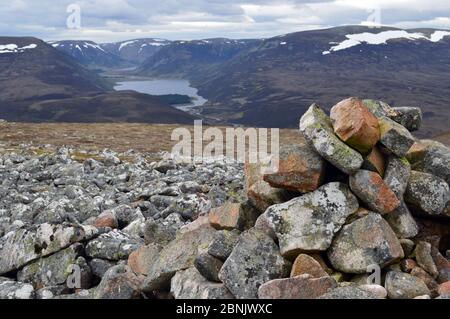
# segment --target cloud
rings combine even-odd
[[[266,37],[303,30],[349,24],[360,24],[368,18],[371,9],[380,7],[382,24],[408,28],[423,27],[449,28],[450,1],[446,0],[357,0],[137,0],[63,0],[59,1],[41,0],[0,0],[0,35],[8,35],[17,36],[30,35],[47,39],[90,39],[101,42],[113,41],[141,37],[165,37],[171,39],[185,39],[215,37]],[[82,30],[69,30],[66,25],[67,14],[66,9],[71,2],[81,6]]]

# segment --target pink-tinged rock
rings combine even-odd
[[[373,147],[380,139],[380,132],[378,120],[364,105],[362,100],[353,97],[342,101],[336,105],[331,110],[330,115],[333,125],[335,133],[339,136],[340,139],[353,148],[364,154],[369,153]]]
[[[439,295],[443,295],[450,294],[450,281],[446,281],[448,282],[443,283],[440,285],[438,290],[439,294]]]
[[[328,276],[328,273],[323,269],[321,265],[317,260],[310,256],[305,254],[300,254],[295,260],[291,272],[291,277],[296,277],[300,275],[309,274],[314,278],[318,278]]]
[[[378,173],[379,175],[384,176],[385,172],[385,160],[384,156],[380,150],[375,146],[376,147],[373,147],[371,152],[364,158],[364,162],[362,168],[368,170],[373,171]]]
[[[321,185],[325,171],[325,162],[312,148],[306,145],[290,145],[280,147],[278,168],[276,172],[264,174],[264,181],[268,182],[272,187],[285,189],[304,193],[314,191]]]
[[[244,211],[241,204],[237,203],[227,203],[222,206],[215,208],[211,209],[209,216],[209,220],[212,227],[219,230],[223,230],[242,229],[244,225]]]
[[[163,248],[155,244],[150,244],[148,245],[144,245],[135,251],[130,254],[128,258],[128,266],[132,269],[134,273],[144,275],[148,275],[148,268],[152,261],[158,257],[160,251]]]
[[[116,217],[110,212],[104,212],[97,217],[94,222],[94,226],[98,228],[107,227],[114,229],[117,229],[118,227],[118,222]]]
[[[260,286],[258,290],[258,297],[261,299],[315,299],[326,293],[330,290],[337,287],[336,281],[332,278],[328,276],[319,278],[314,278],[309,275],[305,274],[296,277],[284,279],[276,279],[268,282]]]
[[[263,175],[262,168],[260,164],[245,163],[245,178],[246,176],[245,185],[246,192],[250,203],[261,213],[262,213],[269,207],[275,204],[281,203],[289,199],[289,195],[286,190],[275,188],[268,183],[263,180]]]
[[[386,214],[391,212],[400,206],[400,202],[398,198],[377,173],[365,170],[361,170],[350,177],[349,182],[351,190],[364,202],[373,210],[382,214]]]

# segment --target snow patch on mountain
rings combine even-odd
[[[138,41],[136,40],[131,40],[133,41],[128,41],[121,43],[118,50],[120,51],[121,50],[125,47]]]
[[[7,53],[21,53],[29,49],[35,49],[37,46],[37,44],[31,44],[21,47],[20,47],[16,44],[7,44],[5,45],[0,45],[0,54]]]
[[[350,34],[346,35],[347,39],[330,48],[331,49],[327,51],[323,51],[322,55],[327,55],[333,52],[344,50],[353,47],[360,45],[364,43],[374,45],[387,44],[387,41],[395,39],[422,40],[427,40],[433,42],[439,42],[447,36],[450,36],[450,32],[446,31],[436,31],[429,37],[428,37],[422,33],[411,33],[407,31],[401,30],[392,30],[378,33],[368,33],[368,32],[356,34]],[[329,43],[332,44],[337,44],[335,43]]]
[[[98,45],[93,43],[88,42],[76,43],[68,43],[54,42],[50,42],[51,45],[55,48],[62,47],[60,48],[68,47],[71,49],[74,47],[84,54],[83,49],[83,48],[86,49],[90,48],[103,51],[103,52],[107,53],[105,50]]]

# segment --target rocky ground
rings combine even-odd
[[[24,144],[10,149],[5,146],[0,158],[0,298],[65,298],[220,298],[355,299],[387,298],[448,299],[450,295],[450,149],[438,142],[415,139],[410,132],[420,128],[421,112],[416,108],[395,109],[379,101],[363,101],[352,98],[337,104],[329,116],[314,104],[300,120],[300,132],[306,143],[287,143],[281,146],[279,168],[273,172],[263,171],[260,164],[213,161],[191,164],[174,162],[167,153],[150,154],[132,151],[122,152],[107,151],[90,153],[63,147],[44,146],[41,151]]]

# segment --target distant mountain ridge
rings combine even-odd
[[[135,39],[131,40],[112,43],[106,43],[100,44],[100,47],[126,61],[131,62],[135,64],[139,64],[146,60],[157,52],[163,47],[170,44],[172,42],[169,40],[156,38],[146,38],[142,39]]]
[[[224,38],[209,39],[186,41],[181,40],[177,41],[173,41],[170,45],[165,46],[149,58],[144,61],[137,70],[136,73],[140,75],[178,77],[185,77],[189,78],[192,73],[203,73],[205,69],[215,65],[219,65],[228,61],[243,52],[259,44],[263,40],[253,39],[248,39],[236,40]]]
[[[67,53],[48,52],[51,58],[43,62],[45,72],[39,72],[44,80],[38,85],[30,86],[25,79],[24,89],[20,90],[15,76],[28,69],[36,71],[43,68],[24,59],[14,65],[12,81],[0,81],[0,100],[6,96],[12,101],[17,94],[23,100],[49,99],[55,97],[69,97],[80,92],[105,92],[111,89],[111,84],[78,64],[88,55],[98,57],[102,61],[92,62],[89,66],[102,64],[108,69],[108,58],[114,57],[110,64],[114,68],[122,68],[126,65],[138,65],[134,71],[127,69],[128,74],[161,78],[187,78],[208,101],[203,107],[195,109],[208,121],[224,124],[236,124],[250,126],[282,127],[297,127],[297,120],[311,103],[316,102],[328,109],[341,99],[351,96],[366,98],[381,99],[395,106],[420,106],[424,112],[424,125],[418,136],[432,136],[448,130],[450,85],[450,31],[433,29],[401,29],[389,27],[373,28],[362,26],[345,26],[319,30],[297,32],[265,39],[234,40],[223,38],[185,41],[172,41],[161,39],[138,39],[113,43],[98,44],[87,41],[78,43],[71,41],[71,50]],[[31,42],[17,43],[0,42],[0,67],[4,56],[9,56],[14,49],[21,54],[32,54]],[[60,45],[69,41],[61,41],[54,46],[61,51],[68,50]],[[55,77],[55,70],[61,70],[60,75]],[[86,53],[92,49],[98,54]],[[5,70],[0,70],[0,75],[5,74]],[[29,79],[28,74],[22,78]]]
[[[181,76],[190,80],[199,90],[199,94],[210,101],[200,110],[203,115],[210,118],[219,118],[229,124],[276,127],[294,127],[298,125],[297,120],[311,103],[318,102],[328,109],[341,99],[351,96],[380,99],[397,106],[413,103],[423,108],[425,120],[421,134],[427,136],[437,134],[448,129],[450,85],[450,32],[446,30],[424,29],[404,30],[390,27],[372,28],[361,26],[346,26],[320,30],[298,32],[253,42],[247,47],[226,59],[212,63],[198,59],[190,67],[188,61],[194,60],[189,50],[176,51],[174,45],[168,46],[142,64],[139,73],[155,76]],[[210,54],[211,50],[204,50],[199,56]]]
[[[193,116],[172,107],[168,103],[157,97],[128,91],[113,92],[113,85],[95,72],[84,67],[71,56],[58,50],[51,45],[36,38],[28,37],[0,37],[0,118],[11,121],[38,122],[129,122],[156,123],[192,123]],[[84,41],[71,46],[74,51],[90,50],[103,51],[91,43]],[[65,46],[70,47],[67,42],[60,42],[57,47]]]
[[[126,65],[126,61],[120,57],[104,49],[99,45],[92,41],[77,41],[65,40],[63,41],[49,42],[54,48],[72,57],[79,63],[85,66],[98,67],[115,67],[122,66]]]
[[[60,98],[96,92],[103,92],[111,89],[111,84],[106,81],[95,73],[83,68],[68,56],[56,50],[50,45],[39,39],[30,37],[0,37],[0,82],[0,101],[8,101],[13,102],[61,97]]]

